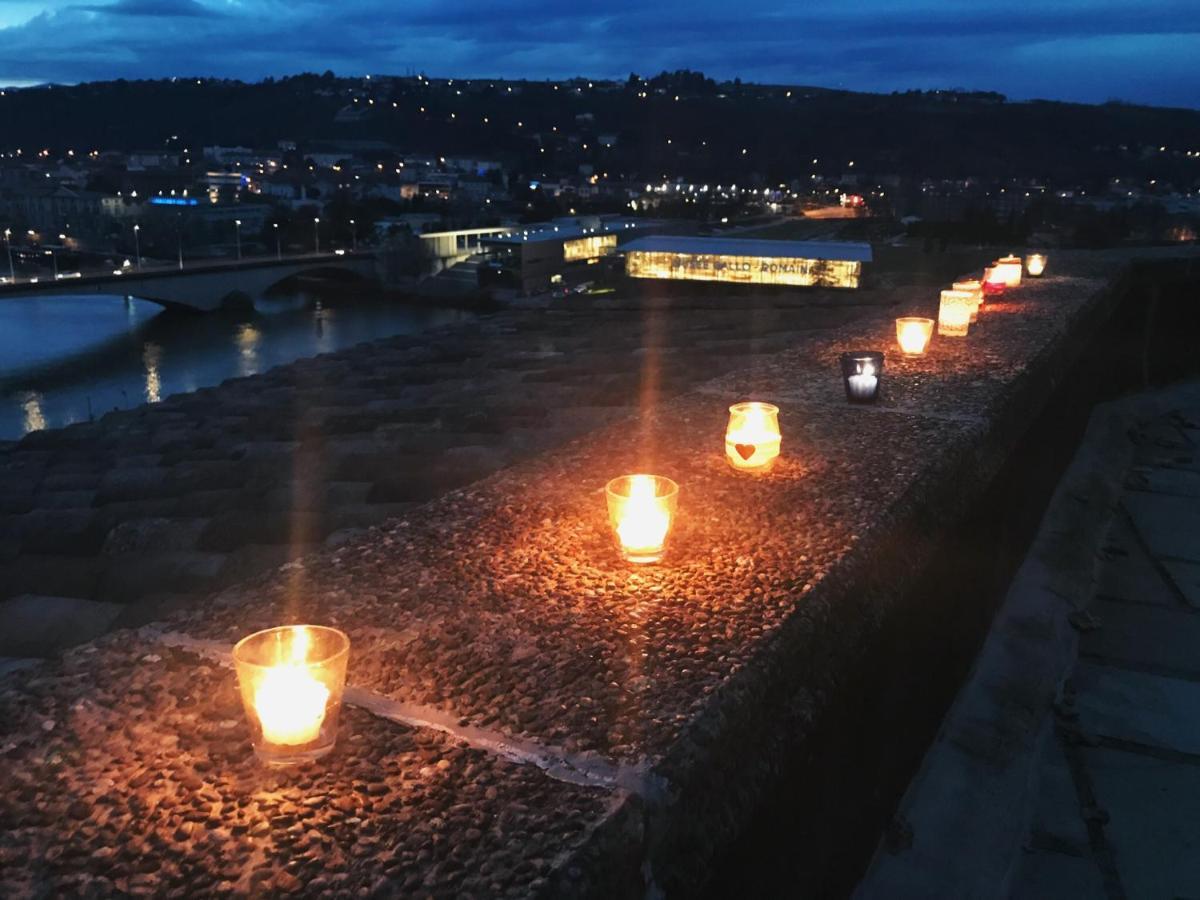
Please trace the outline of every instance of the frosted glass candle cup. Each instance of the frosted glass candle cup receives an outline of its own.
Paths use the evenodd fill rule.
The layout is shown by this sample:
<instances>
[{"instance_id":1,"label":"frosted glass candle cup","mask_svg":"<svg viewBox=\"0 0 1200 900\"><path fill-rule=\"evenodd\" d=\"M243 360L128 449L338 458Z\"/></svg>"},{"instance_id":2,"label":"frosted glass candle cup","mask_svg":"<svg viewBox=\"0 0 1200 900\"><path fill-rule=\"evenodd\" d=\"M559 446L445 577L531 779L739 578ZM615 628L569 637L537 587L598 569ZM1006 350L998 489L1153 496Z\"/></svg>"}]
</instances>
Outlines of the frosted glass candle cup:
<instances>
[{"instance_id":1,"label":"frosted glass candle cup","mask_svg":"<svg viewBox=\"0 0 1200 900\"><path fill-rule=\"evenodd\" d=\"M975 308L974 296L968 292L951 290L942 290L940 296L938 331L939 336L964 337L968 334L971 315Z\"/></svg>"},{"instance_id":2,"label":"frosted glass candle cup","mask_svg":"<svg viewBox=\"0 0 1200 900\"><path fill-rule=\"evenodd\" d=\"M323 626L293 625L273 628L251 634L234 646L233 655L242 702L250 725L255 753L268 766L288 766L318 759L331 751L335 743L351 642L343 631Z\"/></svg>"},{"instance_id":3,"label":"frosted glass candle cup","mask_svg":"<svg viewBox=\"0 0 1200 900\"><path fill-rule=\"evenodd\" d=\"M933 319L920 317L900 317L896 321L897 342L903 354L909 357L915 357L924 355L929 345L935 324Z\"/></svg>"},{"instance_id":4,"label":"frosted glass candle cup","mask_svg":"<svg viewBox=\"0 0 1200 900\"><path fill-rule=\"evenodd\" d=\"M779 408L773 404L755 401L747 401L732 405L729 409L729 416L725 437L725 449L728 462L737 471L763 472L770 469L780 454L781 436L778 418Z\"/></svg>"},{"instance_id":5,"label":"frosted glass candle cup","mask_svg":"<svg viewBox=\"0 0 1200 900\"><path fill-rule=\"evenodd\" d=\"M1007 289L1016 288L1020 286L1023 267L1021 259L1012 255L996 260L993 267L996 278L1002 281Z\"/></svg>"},{"instance_id":6,"label":"frosted glass candle cup","mask_svg":"<svg viewBox=\"0 0 1200 900\"><path fill-rule=\"evenodd\" d=\"M998 273L994 263L993 266L985 268L984 273L982 286L985 297L992 297L1000 295L1004 293L1006 289L1006 281L1005 277L1002 273Z\"/></svg>"},{"instance_id":7,"label":"frosted glass candle cup","mask_svg":"<svg viewBox=\"0 0 1200 900\"><path fill-rule=\"evenodd\" d=\"M974 300L974 304L970 319L970 324L975 324L981 307L984 301L983 284L981 280L965 280L953 282L952 286L953 290L966 292L971 294Z\"/></svg>"},{"instance_id":8,"label":"frosted glass candle cup","mask_svg":"<svg viewBox=\"0 0 1200 900\"><path fill-rule=\"evenodd\" d=\"M657 475L635 474L613 478L606 486L606 500L609 519L618 549L624 559L635 564L655 563L661 560L666 552L667 542L677 514L679 487L672 479Z\"/></svg>"}]
</instances>

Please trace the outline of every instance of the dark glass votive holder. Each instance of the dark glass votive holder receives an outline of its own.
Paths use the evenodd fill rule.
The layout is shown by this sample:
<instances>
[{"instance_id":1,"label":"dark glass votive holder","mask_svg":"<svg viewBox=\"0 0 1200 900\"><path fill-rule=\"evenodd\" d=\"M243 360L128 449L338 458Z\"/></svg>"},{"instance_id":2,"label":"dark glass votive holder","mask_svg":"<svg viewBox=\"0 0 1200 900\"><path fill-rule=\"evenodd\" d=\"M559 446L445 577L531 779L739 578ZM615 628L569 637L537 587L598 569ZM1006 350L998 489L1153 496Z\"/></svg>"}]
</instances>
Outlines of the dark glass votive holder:
<instances>
[{"instance_id":1,"label":"dark glass votive holder","mask_svg":"<svg viewBox=\"0 0 1200 900\"><path fill-rule=\"evenodd\" d=\"M873 351L841 353L840 361L847 400L853 403L871 403L876 401L882 376L884 357L883 352Z\"/></svg>"}]
</instances>

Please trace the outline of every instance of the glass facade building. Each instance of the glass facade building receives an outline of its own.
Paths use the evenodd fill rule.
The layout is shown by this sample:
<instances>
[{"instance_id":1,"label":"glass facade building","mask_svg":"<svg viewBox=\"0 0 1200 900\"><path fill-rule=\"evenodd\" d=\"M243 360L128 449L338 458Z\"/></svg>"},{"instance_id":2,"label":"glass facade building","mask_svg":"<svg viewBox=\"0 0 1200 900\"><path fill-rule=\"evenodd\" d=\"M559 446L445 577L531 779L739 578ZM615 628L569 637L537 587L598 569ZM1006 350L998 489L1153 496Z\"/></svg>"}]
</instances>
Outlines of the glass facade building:
<instances>
[{"instance_id":1,"label":"glass facade building","mask_svg":"<svg viewBox=\"0 0 1200 900\"><path fill-rule=\"evenodd\" d=\"M708 281L738 284L854 288L859 286L864 263L871 260L871 250L868 244L841 244L825 242L779 241L750 239L655 236L635 240L626 245L626 273L629 277L647 279Z\"/></svg>"},{"instance_id":2,"label":"glass facade building","mask_svg":"<svg viewBox=\"0 0 1200 900\"><path fill-rule=\"evenodd\" d=\"M608 254L617 247L617 234L611 233L609 234L601 234L564 241L562 245L564 262L571 262L598 258Z\"/></svg>"}]
</instances>

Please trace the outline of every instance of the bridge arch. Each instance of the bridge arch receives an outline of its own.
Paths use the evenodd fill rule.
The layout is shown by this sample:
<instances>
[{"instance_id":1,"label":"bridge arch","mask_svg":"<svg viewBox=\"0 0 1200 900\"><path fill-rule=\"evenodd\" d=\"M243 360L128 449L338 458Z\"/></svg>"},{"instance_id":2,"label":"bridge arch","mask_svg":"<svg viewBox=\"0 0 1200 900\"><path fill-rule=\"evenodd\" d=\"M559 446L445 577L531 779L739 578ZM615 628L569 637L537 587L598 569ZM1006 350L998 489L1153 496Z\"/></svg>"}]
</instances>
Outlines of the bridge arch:
<instances>
[{"instance_id":1,"label":"bridge arch","mask_svg":"<svg viewBox=\"0 0 1200 900\"><path fill-rule=\"evenodd\" d=\"M188 309L194 311L211 311L220 308L226 299L235 292L250 296L260 296L268 289L292 277L315 276L371 280L376 278L375 257L370 253L358 253L238 262L202 263L180 269L170 268L144 270L124 275L97 275L54 281L5 285L0 285L0 302L11 297L73 295L131 296L157 303L169 309Z\"/></svg>"}]
</instances>

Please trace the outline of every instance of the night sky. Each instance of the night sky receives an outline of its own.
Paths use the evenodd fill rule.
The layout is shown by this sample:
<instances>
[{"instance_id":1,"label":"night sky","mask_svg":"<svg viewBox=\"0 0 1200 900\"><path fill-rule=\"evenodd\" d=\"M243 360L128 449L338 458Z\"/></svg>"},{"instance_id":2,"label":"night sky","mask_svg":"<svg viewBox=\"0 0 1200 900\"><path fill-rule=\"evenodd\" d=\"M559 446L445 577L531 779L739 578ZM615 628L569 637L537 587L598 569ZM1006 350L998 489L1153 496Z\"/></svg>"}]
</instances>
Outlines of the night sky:
<instances>
[{"instance_id":1,"label":"night sky","mask_svg":"<svg viewBox=\"0 0 1200 900\"><path fill-rule=\"evenodd\" d=\"M92 0L0 0L0 85L190 75L254 78L330 69L340 75L425 73L437 77L622 77L679 68L699 69L712 77L878 91L942 88L997 90L1011 97L1101 102L1115 100L1200 108L1200 0L1070 0L1016 3L993 0L809 0L805 3L755 0L579 0Z\"/></svg>"}]
</instances>

